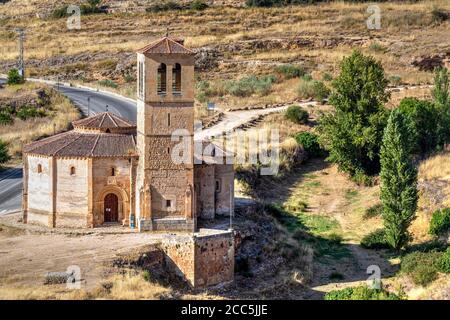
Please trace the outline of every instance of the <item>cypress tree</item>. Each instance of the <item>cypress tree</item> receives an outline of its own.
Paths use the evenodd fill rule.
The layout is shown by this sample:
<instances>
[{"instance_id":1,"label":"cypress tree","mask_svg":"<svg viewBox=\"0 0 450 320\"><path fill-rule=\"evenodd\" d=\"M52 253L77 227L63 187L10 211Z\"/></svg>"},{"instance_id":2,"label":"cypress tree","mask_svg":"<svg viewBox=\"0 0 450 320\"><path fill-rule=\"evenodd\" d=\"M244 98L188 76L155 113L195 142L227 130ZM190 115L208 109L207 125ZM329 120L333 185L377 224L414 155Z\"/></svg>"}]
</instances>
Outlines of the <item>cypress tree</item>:
<instances>
[{"instance_id":1,"label":"cypress tree","mask_svg":"<svg viewBox=\"0 0 450 320\"><path fill-rule=\"evenodd\" d=\"M417 188L417 171L413 164L411 155L412 143L409 133L408 122L399 110L394 110L389 117L387 126L384 132L383 140L381 150L381 199L383 206L383 210L382 215L385 229L386 241L393 248L399 250L409 241L410 237L408 232L408 228L415 217L415 212L417 208L418 193Z\"/></svg>"}]
</instances>

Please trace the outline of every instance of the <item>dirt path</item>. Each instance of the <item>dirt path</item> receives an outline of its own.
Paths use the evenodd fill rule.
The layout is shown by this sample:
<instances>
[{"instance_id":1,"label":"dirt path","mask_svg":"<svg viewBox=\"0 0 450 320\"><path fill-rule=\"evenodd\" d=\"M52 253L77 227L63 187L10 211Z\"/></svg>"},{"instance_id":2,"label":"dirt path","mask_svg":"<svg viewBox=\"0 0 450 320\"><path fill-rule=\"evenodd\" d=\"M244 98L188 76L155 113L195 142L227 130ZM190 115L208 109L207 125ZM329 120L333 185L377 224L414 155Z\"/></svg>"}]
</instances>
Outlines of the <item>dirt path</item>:
<instances>
[{"instance_id":1,"label":"dirt path","mask_svg":"<svg viewBox=\"0 0 450 320\"><path fill-rule=\"evenodd\" d=\"M320 298L325 293L333 290L365 283L370 276L367 272L367 268L373 265L379 267L382 279L390 278L397 271L397 266L385 256L383 251L368 250L361 247L359 243L364 235L381 226L381 221L380 217L370 218L364 217L364 213L367 208L378 202L378 186L370 187L360 187L350 181L345 174L338 172L336 166L325 164L322 159L314 159L305 164L295 173L296 177L287 185L280 188L288 192L283 204L294 208L296 204L301 203L306 206L302 214L308 217L315 216L319 218L312 224L309 232L317 236L326 238L333 233L340 234L343 238L340 247L343 251L349 253L341 256L330 253L314 260L314 272L311 288L315 295L311 298ZM274 190L275 195L279 194Z\"/></svg>"},{"instance_id":2,"label":"dirt path","mask_svg":"<svg viewBox=\"0 0 450 320\"><path fill-rule=\"evenodd\" d=\"M290 103L285 105L277 107L272 108L256 109L247 110L231 111L224 111L224 115L221 121L215 125L209 128L199 131L195 132L195 140L201 140L213 137L214 136L219 136L223 134L223 132L228 132L232 131L242 125L249 123L253 120L260 116L265 115L276 112L280 112L286 110L293 103ZM297 104L301 106L309 106L316 105L318 102L302 102Z\"/></svg>"}]
</instances>

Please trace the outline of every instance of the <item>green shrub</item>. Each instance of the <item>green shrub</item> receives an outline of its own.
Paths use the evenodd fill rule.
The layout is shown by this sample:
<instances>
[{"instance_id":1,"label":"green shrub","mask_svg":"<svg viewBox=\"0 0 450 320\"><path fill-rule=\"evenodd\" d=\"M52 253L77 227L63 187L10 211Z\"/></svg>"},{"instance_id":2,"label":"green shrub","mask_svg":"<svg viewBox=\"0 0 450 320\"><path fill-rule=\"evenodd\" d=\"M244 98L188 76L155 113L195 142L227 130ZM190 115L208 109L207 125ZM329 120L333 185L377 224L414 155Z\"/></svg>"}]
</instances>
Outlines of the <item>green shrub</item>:
<instances>
[{"instance_id":1,"label":"green shrub","mask_svg":"<svg viewBox=\"0 0 450 320\"><path fill-rule=\"evenodd\" d=\"M323 102L326 98L327 99L330 93L330 91L325 84L321 81L313 81L313 98L319 102Z\"/></svg>"},{"instance_id":2,"label":"green shrub","mask_svg":"<svg viewBox=\"0 0 450 320\"><path fill-rule=\"evenodd\" d=\"M322 76L322 80L324 81L328 81L328 82L333 80L333 78L331 74L326 72L326 74L325 72Z\"/></svg>"},{"instance_id":3,"label":"green shrub","mask_svg":"<svg viewBox=\"0 0 450 320\"><path fill-rule=\"evenodd\" d=\"M430 223L429 233L433 235L440 235L446 232L450 229L450 208L443 208L445 209L440 209L435 211L432 216Z\"/></svg>"},{"instance_id":4,"label":"green shrub","mask_svg":"<svg viewBox=\"0 0 450 320\"><path fill-rule=\"evenodd\" d=\"M410 276L414 283L418 285L426 286L437 278L438 268L438 262L442 255L442 252L414 252L404 256L401 261L400 272Z\"/></svg>"},{"instance_id":5,"label":"green shrub","mask_svg":"<svg viewBox=\"0 0 450 320\"><path fill-rule=\"evenodd\" d=\"M117 88L118 87L117 83L116 83L113 81L109 79L106 79L98 81L98 84L102 86L114 88Z\"/></svg>"},{"instance_id":6,"label":"green shrub","mask_svg":"<svg viewBox=\"0 0 450 320\"><path fill-rule=\"evenodd\" d=\"M378 203L366 209L364 213L364 218L372 218L378 216L380 216L382 212L382 204L380 203Z\"/></svg>"},{"instance_id":7,"label":"green shrub","mask_svg":"<svg viewBox=\"0 0 450 320\"><path fill-rule=\"evenodd\" d=\"M43 117L47 114L45 112L44 110L33 107L29 107L25 106L19 109L16 114L17 117L22 120L26 120L30 118Z\"/></svg>"},{"instance_id":8,"label":"green shrub","mask_svg":"<svg viewBox=\"0 0 450 320\"><path fill-rule=\"evenodd\" d=\"M434 106L431 102L417 99L415 98L403 98L400 103L398 109L407 119L410 133L411 142L413 146L413 151L420 153L424 153L432 151L436 149L438 142L438 116Z\"/></svg>"},{"instance_id":9,"label":"green shrub","mask_svg":"<svg viewBox=\"0 0 450 320\"><path fill-rule=\"evenodd\" d=\"M162 1L154 4L149 7L146 8L147 13L148 12L152 12L154 13L167 11L172 10L182 10L183 8L181 5L174 1Z\"/></svg>"},{"instance_id":10,"label":"green shrub","mask_svg":"<svg viewBox=\"0 0 450 320\"><path fill-rule=\"evenodd\" d=\"M449 19L450 19L450 15L448 12L443 9L437 7L433 7L432 11L431 12L432 17L432 21L437 24L439 24Z\"/></svg>"},{"instance_id":11,"label":"green shrub","mask_svg":"<svg viewBox=\"0 0 450 320\"><path fill-rule=\"evenodd\" d=\"M80 13L85 15L88 14L93 14L102 12L102 10L98 7L101 1L99 0L88 0L87 2L80 5ZM50 17L54 19L58 19L68 17L72 15L72 12L68 11L68 5L64 5L62 6L57 8L53 10L50 16Z\"/></svg>"},{"instance_id":12,"label":"green shrub","mask_svg":"<svg viewBox=\"0 0 450 320\"><path fill-rule=\"evenodd\" d=\"M309 80L304 80L306 79L302 78L299 83L297 87L297 96L301 99L305 99L312 98L314 95L314 86L313 82Z\"/></svg>"},{"instance_id":13,"label":"green shrub","mask_svg":"<svg viewBox=\"0 0 450 320\"><path fill-rule=\"evenodd\" d=\"M401 83L401 77L397 75L393 75L388 78L388 79L391 84L395 86L399 86Z\"/></svg>"},{"instance_id":14,"label":"green shrub","mask_svg":"<svg viewBox=\"0 0 450 320\"><path fill-rule=\"evenodd\" d=\"M13 119L11 115L12 114L10 114L6 112L2 111L1 113L0 111L0 125L9 125L13 123Z\"/></svg>"},{"instance_id":15,"label":"green shrub","mask_svg":"<svg viewBox=\"0 0 450 320\"><path fill-rule=\"evenodd\" d=\"M9 157L8 151L7 144L1 140L0 141L0 164L6 163L6 162L10 160L10 155Z\"/></svg>"},{"instance_id":16,"label":"green shrub","mask_svg":"<svg viewBox=\"0 0 450 320\"><path fill-rule=\"evenodd\" d=\"M284 64L276 67L276 72L277 72L283 75L286 79L297 78L302 76L306 73L305 72L301 67L295 65L289 64Z\"/></svg>"},{"instance_id":17,"label":"green shrub","mask_svg":"<svg viewBox=\"0 0 450 320\"><path fill-rule=\"evenodd\" d=\"M322 81L312 80L311 75L306 75L301 78L297 88L297 94L300 99L304 99L313 98L319 102L320 102L329 97L330 91Z\"/></svg>"},{"instance_id":18,"label":"green shrub","mask_svg":"<svg viewBox=\"0 0 450 320\"><path fill-rule=\"evenodd\" d=\"M293 105L289 106L285 113L285 118L286 118L291 121L298 124L303 124L307 122L309 117L309 116L308 112L299 106L297 105Z\"/></svg>"},{"instance_id":19,"label":"green shrub","mask_svg":"<svg viewBox=\"0 0 450 320\"><path fill-rule=\"evenodd\" d=\"M50 16L54 19L58 19L66 17L70 14L67 13L68 7L68 5L64 5L64 6L54 9Z\"/></svg>"},{"instance_id":20,"label":"green shrub","mask_svg":"<svg viewBox=\"0 0 450 320\"><path fill-rule=\"evenodd\" d=\"M358 168L352 176L351 175L351 180L360 186L373 186L374 182L374 177L368 175L363 172L363 171L359 169Z\"/></svg>"},{"instance_id":21,"label":"green shrub","mask_svg":"<svg viewBox=\"0 0 450 320\"><path fill-rule=\"evenodd\" d=\"M194 0L189 4L189 8L193 10L201 11L207 9L209 7L207 3L206 3L201 0Z\"/></svg>"},{"instance_id":22,"label":"green shrub","mask_svg":"<svg viewBox=\"0 0 450 320\"><path fill-rule=\"evenodd\" d=\"M324 153L324 152L321 148L318 142L318 136L311 132L306 132L308 131L304 132L301 132L295 135L295 138L298 144L299 144L304 147L303 148L308 154L309 157L319 157L325 154Z\"/></svg>"},{"instance_id":23,"label":"green shrub","mask_svg":"<svg viewBox=\"0 0 450 320\"><path fill-rule=\"evenodd\" d=\"M18 70L16 69L10 69L7 76L7 83L8 85L12 85L21 84L25 82L24 78L20 75Z\"/></svg>"},{"instance_id":24,"label":"green shrub","mask_svg":"<svg viewBox=\"0 0 450 320\"><path fill-rule=\"evenodd\" d=\"M385 238L385 230L383 229L379 229L370 233L363 237L361 241L361 246L368 249L383 249L390 248L390 247Z\"/></svg>"},{"instance_id":25,"label":"green shrub","mask_svg":"<svg viewBox=\"0 0 450 320\"><path fill-rule=\"evenodd\" d=\"M387 50L386 48L379 43L377 42L373 42L369 45L369 49L372 51L377 52L386 52Z\"/></svg>"},{"instance_id":26,"label":"green shrub","mask_svg":"<svg viewBox=\"0 0 450 320\"><path fill-rule=\"evenodd\" d=\"M450 247L447 248L447 249L442 255L438 262L438 265L439 271L446 273L450 273Z\"/></svg>"},{"instance_id":27,"label":"green shrub","mask_svg":"<svg viewBox=\"0 0 450 320\"><path fill-rule=\"evenodd\" d=\"M338 290L334 290L327 293L324 298L326 300L401 300L401 297L393 293L391 293L382 289L378 290L379 289L372 289L366 286L359 286L357 287L349 287L344 289Z\"/></svg>"},{"instance_id":28,"label":"green shrub","mask_svg":"<svg viewBox=\"0 0 450 320\"><path fill-rule=\"evenodd\" d=\"M270 91L273 83L276 81L276 77L272 75L268 75L259 77L252 75L241 78L237 81L227 81L225 85L225 89L228 94L239 97L246 97L250 96L255 93L261 96L267 95Z\"/></svg>"}]
</instances>

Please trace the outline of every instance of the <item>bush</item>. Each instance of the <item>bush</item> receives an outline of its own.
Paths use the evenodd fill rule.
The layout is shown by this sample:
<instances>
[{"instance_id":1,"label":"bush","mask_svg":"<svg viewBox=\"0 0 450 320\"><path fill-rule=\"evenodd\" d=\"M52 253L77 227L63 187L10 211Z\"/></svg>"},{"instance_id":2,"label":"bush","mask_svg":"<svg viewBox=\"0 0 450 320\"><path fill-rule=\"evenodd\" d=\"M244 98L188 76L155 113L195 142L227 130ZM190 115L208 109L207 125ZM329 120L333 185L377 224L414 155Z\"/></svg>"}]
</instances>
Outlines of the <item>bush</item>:
<instances>
[{"instance_id":1,"label":"bush","mask_svg":"<svg viewBox=\"0 0 450 320\"><path fill-rule=\"evenodd\" d=\"M21 84L25 82L24 78L20 75L18 70L16 69L10 69L7 76L7 83L8 85L12 85Z\"/></svg>"},{"instance_id":2,"label":"bush","mask_svg":"<svg viewBox=\"0 0 450 320\"><path fill-rule=\"evenodd\" d=\"M225 90L231 95L239 97L246 97L250 96L255 93L261 96L267 95L270 91L273 83L276 81L276 77L272 75L262 76L264 77L257 77L252 75L241 78L237 81L228 81L225 86L226 88Z\"/></svg>"},{"instance_id":3,"label":"bush","mask_svg":"<svg viewBox=\"0 0 450 320\"><path fill-rule=\"evenodd\" d=\"M189 8L193 10L201 11L207 9L209 7L207 3L206 3L201 0L194 0L189 4Z\"/></svg>"},{"instance_id":4,"label":"bush","mask_svg":"<svg viewBox=\"0 0 450 320\"><path fill-rule=\"evenodd\" d=\"M385 235L385 230L383 229L379 229L370 233L363 237L361 241L361 246L368 249L383 249L390 248L390 247L386 240Z\"/></svg>"},{"instance_id":5,"label":"bush","mask_svg":"<svg viewBox=\"0 0 450 320\"><path fill-rule=\"evenodd\" d=\"M433 214L430 223L429 233L433 235L440 235L449 230L450 228L450 208L443 208L445 209L436 210Z\"/></svg>"},{"instance_id":6,"label":"bush","mask_svg":"<svg viewBox=\"0 0 450 320\"><path fill-rule=\"evenodd\" d=\"M63 6L55 9L54 9L52 13L51 12L51 17L54 19L58 19L66 17L70 14L67 13L68 6L66 5Z\"/></svg>"},{"instance_id":7,"label":"bush","mask_svg":"<svg viewBox=\"0 0 450 320\"><path fill-rule=\"evenodd\" d=\"M313 81L302 78L299 83L297 89L297 96L301 99L305 99L312 98L314 95L314 86Z\"/></svg>"},{"instance_id":8,"label":"bush","mask_svg":"<svg viewBox=\"0 0 450 320\"><path fill-rule=\"evenodd\" d=\"M10 160L10 157L8 153L7 144L1 140L0 141L0 164L6 163L6 162Z\"/></svg>"},{"instance_id":9,"label":"bush","mask_svg":"<svg viewBox=\"0 0 450 320\"><path fill-rule=\"evenodd\" d=\"M364 218L372 218L378 216L380 216L382 212L382 204L380 203L378 203L366 209L364 214Z\"/></svg>"},{"instance_id":10,"label":"bush","mask_svg":"<svg viewBox=\"0 0 450 320\"><path fill-rule=\"evenodd\" d=\"M388 78L388 79L391 84L395 86L399 86L401 83L401 77L397 75L393 75Z\"/></svg>"},{"instance_id":11,"label":"bush","mask_svg":"<svg viewBox=\"0 0 450 320\"><path fill-rule=\"evenodd\" d=\"M322 80L325 81L332 81L333 79L332 75L331 74L326 72L326 74L325 72L322 76Z\"/></svg>"},{"instance_id":12,"label":"bush","mask_svg":"<svg viewBox=\"0 0 450 320\"><path fill-rule=\"evenodd\" d=\"M312 87L313 93L313 98L319 102L321 102L321 103L326 99L327 99L330 93L330 91L323 82L319 81L313 81L313 89Z\"/></svg>"},{"instance_id":13,"label":"bush","mask_svg":"<svg viewBox=\"0 0 450 320\"><path fill-rule=\"evenodd\" d=\"M305 72L301 67L290 64L284 64L276 67L276 72L280 73L281 74L285 77L285 79L297 78L302 76L306 73Z\"/></svg>"},{"instance_id":14,"label":"bush","mask_svg":"<svg viewBox=\"0 0 450 320\"><path fill-rule=\"evenodd\" d=\"M369 49L372 51L377 52L386 52L387 50L386 48L379 43L377 42L373 42L369 45Z\"/></svg>"},{"instance_id":15,"label":"bush","mask_svg":"<svg viewBox=\"0 0 450 320\"><path fill-rule=\"evenodd\" d=\"M439 252L415 252L406 255L402 258L401 263L400 272L410 276L414 283L418 285L426 286L437 278L438 268L440 259L443 254Z\"/></svg>"},{"instance_id":16,"label":"bush","mask_svg":"<svg viewBox=\"0 0 450 320\"><path fill-rule=\"evenodd\" d=\"M303 148L308 154L309 157L318 157L323 156L324 152L321 148L318 142L318 136L315 134L311 132L302 132L295 135L295 138L298 144L299 144L304 147Z\"/></svg>"},{"instance_id":17,"label":"bush","mask_svg":"<svg viewBox=\"0 0 450 320\"><path fill-rule=\"evenodd\" d=\"M449 19L450 18L450 14L446 11L442 9L434 6L431 12L432 17L432 21L437 24L439 24Z\"/></svg>"},{"instance_id":18,"label":"bush","mask_svg":"<svg viewBox=\"0 0 450 320\"><path fill-rule=\"evenodd\" d=\"M11 115L12 114L10 114L6 112L2 111L1 113L0 111L0 125L9 125L13 123L13 119Z\"/></svg>"},{"instance_id":19,"label":"bush","mask_svg":"<svg viewBox=\"0 0 450 320\"><path fill-rule=\"evenodd\" d=\"M438 265L439 271L446 273L450 273L450 247L447 248L447 249L442 255L438 262Z\"/></svg>"},{"instance_id":20,"label":"bush","mask_svg":"<svg viewBox=\"0 0 450 320\"><path fill-rule=\"evenodd\" d=\"M88 14L93 14L102 12L102 10L97 6L99 5L101 1L99 0L88 0L87 3L84 3L80 5L80 13L85 15ZM68 5L64 5L56 9L55 8L51 14L51 18L56 19L58 19L68 17L73 14L71 13L73 12L68 11Z\"/></svg>"},{"instance_id":21,"label":"bush","mask_svg":"<svg viewBox=\"0 0 450 320\"><path fill-rule=\"evenodd\" d=\"M118 86L114 81L107 79L102 80L98 81L98 84L102 86L114 88L117 88Z\"/></svg>"},{"instance_id":22,"label":"bush","mask_svg":"<svg viewBox=\"0 0 450 320\"><path fill-rule=\"evenodd\" d=\"M361 170L357 169L353 175L351 176L351 180L360 186L373 186L374 182L374 177L370 176L366 174Z\"/></svg>"},{"instance_id":23,"label":"bush","mask_svg":"<svg viewBox=\"0 0 450 320\"><path fill-rule=\"evenodd\" d=\"M320 102L329 97L330 91L322 81L312 80L308 74L308 76L304 75L300 81L297 88L297 94L299 98L304 99L313 98L319 102Z\"/></svg>"},{"instance_id":24,"label":"bush","mask_svg":"<svg viewBox=\"0 0 450 320\"><path fill-rule=\"evenodd\" d=\"M403 98L400 103L398 109L407 119L410 133L411 143L413 146L413 151L420 153L424 153L432 151L436 149L439 140L438 133L438 115L432 103L427 101L419 100L415 98Z\"/></svg>"},{"instance_id":25,"label":"bush","mask_svg":"<svg viewBox=\"0 0 450 320\"><path fill-rule=\"evenodd\" d=\"M378 290L379 289L372 289L366 286L360 286L356 287L351 287L339 290L334 290L327 293L324 298L326 300L401 300L401 297L395 294L389 292L382 289Z\"/></svg>"},{"instance_id":26,"label":"bush","mask_svg":"<svg viewBox=\"0 0 450 320\"><path fill-rule=\"evenodd\" d=\"M147 13L148 12L152 12L154 13L167 11L172 10L182 10L183 8L181 5L174 1L162 1L154 4L149 7L146 8Z\"/></svg>"},{"instance_id":27,"label":"bush","mask_svg":"<svg viewBox=\"0 0 450 320\"><path fill-rule=\"evenodd\" d=\"M289 106L285 113L285 118L286 118L291 121L298 124L303 124L307 122L309 117L309 116L308 112L299 106L297 105L293 105Z\"/></svg>"},{"instance_id":28,"label":"bush","mask_svg":"<svg viewBox=\"0 0 450 320\"><path fill-rule=\"evenodd\" d=\"M22 120L26 120L30 118L43 117L46 115L44 110L33 107L29 107L25 106L25 107L20 108L18 112L16 114L17 117Z\"/></svg>"}]
</instances>

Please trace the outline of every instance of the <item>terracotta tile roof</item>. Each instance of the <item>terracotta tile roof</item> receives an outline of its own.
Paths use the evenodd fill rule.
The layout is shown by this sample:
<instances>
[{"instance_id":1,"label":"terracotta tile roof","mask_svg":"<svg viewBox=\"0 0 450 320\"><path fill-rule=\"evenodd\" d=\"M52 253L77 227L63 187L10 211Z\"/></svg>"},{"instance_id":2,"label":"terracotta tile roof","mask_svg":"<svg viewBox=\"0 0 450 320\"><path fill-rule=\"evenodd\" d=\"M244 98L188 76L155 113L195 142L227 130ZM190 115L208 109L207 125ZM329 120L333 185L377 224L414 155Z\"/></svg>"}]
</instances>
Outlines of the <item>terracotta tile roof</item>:
<instances>
[{"instance_id":1,"label":"terracotta tile roof","mask_svg":"<svg viewBox=\"0 0 450 320\"><path fill-rule=\"evenodd\" d=\"M164 38L157 40L142 48L137 51L138 53L147 54L151 53L164 54L170 54L174 53L183 54L187 54L192 55L196 53L188 49L183 45L179 42L175 40L168 37L164 37Z\"/></svg>"},{"instance_id":2,"label":"terracotta tile roof","mask_svg":"<svg viewBox=\"0 0 450 320\"><path fill-rule=\"evenodd\" d=\"M65 133L60 134L31 143L24 147L23 152L27 154L31 154L51 156L70 157L122 157L135 155L136 151L136 143L135 136L131 134L118 134L96 133L82 133L74 131L70 131Z\"/></svg>"},{"instance_id":3,"label":"terracotta tile roof","mask_svg":"<svg viewBox=\"0 0 450 320\"><path fill-rule=\"evenodd\" d=\"M75 128L102 129L128 128L136 128L136 125L132 122L113 113L109 112L102 112L104 113L99 113L87 118L75 121L72 123Z\"/></svg>"}]
</instances>

